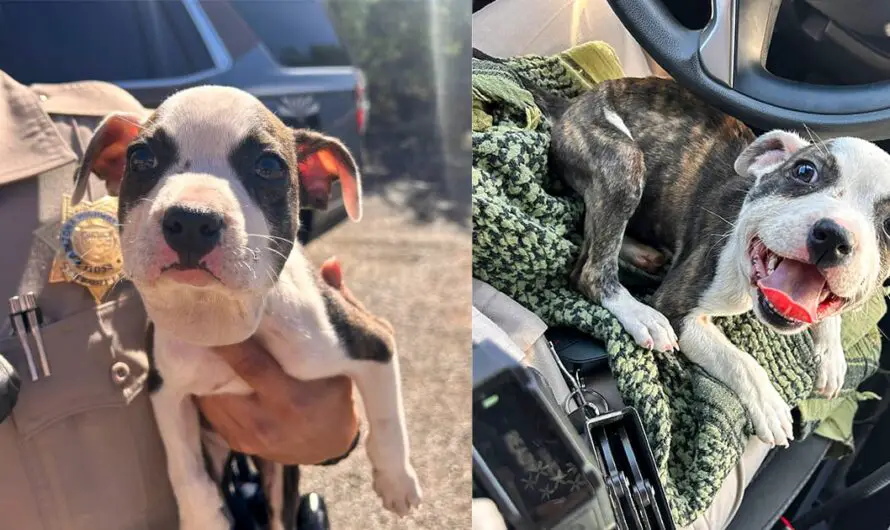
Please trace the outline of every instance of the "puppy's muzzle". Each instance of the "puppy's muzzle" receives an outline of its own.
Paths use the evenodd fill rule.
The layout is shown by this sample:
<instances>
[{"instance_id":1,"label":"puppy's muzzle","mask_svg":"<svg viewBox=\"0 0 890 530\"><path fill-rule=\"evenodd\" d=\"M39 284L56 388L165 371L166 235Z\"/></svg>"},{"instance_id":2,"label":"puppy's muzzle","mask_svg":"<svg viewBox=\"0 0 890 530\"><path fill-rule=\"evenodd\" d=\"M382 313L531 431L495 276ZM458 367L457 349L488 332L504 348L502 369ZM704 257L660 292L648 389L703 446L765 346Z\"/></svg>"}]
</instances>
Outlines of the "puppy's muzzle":
<instances>
[{"instance_id":1,"label":"puppy's muzzle","mask_svg":"<svg viewBox=\"0 0 890 530\"><path fill-rule=\"evenodd\" d=\"M820 269L826 269L844 265L851 259L854 249L854 238L850 231L841 226L833 220L828 218L823 218L815 223L808 234L807 245L810 261Z\"/></svg>"},{"instance_id":2,"label":"puppy's muzzle","mask_svg":"<svg viewBox=\"0 0 890 530\"><path fill-rule=\"evenodd\" d=\"M225 226L225 220L221 214L210 211L200 211L184 207L175 206L169 208L161 220L162 230L166 243L179 256L179 265L183 267L199 267L202 258L211 252L220 243Z\"/></svg>"}]
</instances>

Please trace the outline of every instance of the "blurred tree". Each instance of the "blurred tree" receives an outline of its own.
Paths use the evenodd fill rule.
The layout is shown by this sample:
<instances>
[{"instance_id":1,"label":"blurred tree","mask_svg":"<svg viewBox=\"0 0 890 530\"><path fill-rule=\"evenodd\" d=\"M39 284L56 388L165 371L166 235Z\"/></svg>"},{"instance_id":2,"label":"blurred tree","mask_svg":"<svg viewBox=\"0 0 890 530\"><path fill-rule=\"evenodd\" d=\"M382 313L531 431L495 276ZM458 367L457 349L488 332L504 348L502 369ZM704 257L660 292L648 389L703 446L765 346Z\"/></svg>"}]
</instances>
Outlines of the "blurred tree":
<instances>
[{"instance_id":1,"label":"blurred tree","mask_svg":"<svg viewBox=\"0 0 890 530\"><path fill-rule=\"evenodd\" d=\"M470 8L464 0L328 0L328 6L339 33L357 66L363 70L367 78L370 104L366 149L372 164L380 164L394 177L404 176L426 180L453 199L466 204L469 200L469 184L470 68ZM454 185L460 182L465 183L465 191Z\"/></svg>"}]
</instances>

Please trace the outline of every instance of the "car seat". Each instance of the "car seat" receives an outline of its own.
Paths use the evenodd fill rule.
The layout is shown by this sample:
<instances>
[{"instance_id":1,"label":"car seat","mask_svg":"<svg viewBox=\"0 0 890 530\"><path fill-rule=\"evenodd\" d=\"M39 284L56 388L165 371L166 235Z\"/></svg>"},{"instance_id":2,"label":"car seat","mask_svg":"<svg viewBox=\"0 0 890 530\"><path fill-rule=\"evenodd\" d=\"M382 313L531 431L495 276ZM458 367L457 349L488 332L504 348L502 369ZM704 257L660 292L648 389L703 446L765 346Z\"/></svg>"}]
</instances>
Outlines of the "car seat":
<instances>
[{"instance_id":1,"label":"car seat","mask_svg":"<svg viewBox=\"0 0 890 530\"><path fill-rule=\"evenodd\" d=\"M805 515L812 512L818 495L835 470L836 461L824 461L832 442L815 434L805 440L792 444L790 448L770 451L763 461L750 455L748 450L721 488L718 498L723 494L723 502L730 502L731 509L721 507L723 513L729 513L722 522L706 515L691 527L718 530L725 525L730 530L771 530L786 513L806 522ZM558 403L565 403L571 391L554 356L557 350L563 363L570 371L582 370L587 387L596 391L607 403L611 410L624 406L608 365L603 345L590 337L573 330L550 328L539 318L515 301L481 280L473 279L473 306L492 323L502 329L524 355L524 361L544 378ZM872 476L873 488L884 482ZM740 495L738 481L748 485ZM569 402L568 411L574 410Z\"/></svg>"}]
</instances>

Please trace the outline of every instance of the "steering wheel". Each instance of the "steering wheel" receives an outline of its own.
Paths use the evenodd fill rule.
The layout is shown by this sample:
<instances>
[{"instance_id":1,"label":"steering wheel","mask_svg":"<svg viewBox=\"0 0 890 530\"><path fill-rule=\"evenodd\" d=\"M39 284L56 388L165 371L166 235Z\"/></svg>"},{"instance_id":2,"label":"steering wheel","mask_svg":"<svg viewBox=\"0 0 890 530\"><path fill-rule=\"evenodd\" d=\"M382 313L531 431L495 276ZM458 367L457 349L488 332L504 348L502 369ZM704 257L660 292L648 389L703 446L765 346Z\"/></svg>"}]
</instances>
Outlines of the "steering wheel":
<instances>
[{"instance_id":1,"label":"steering wheel","mask_svg":"<svg viewBox=\"0 0 890 530\"><path fill-rule=\"evenodd\" d=\"M632 35L651 56L680 83L713 105L757 128L764 129L778 128L800 130L806 126L824 136L855 136L870 140L890 139L890 81L854 86L833 86L803 83L780 78L768 72L764 65L781 0L712 0L712 17L703 30L690 30L678 22L660 0L608 0L613 10Z\"/></svg>"}]
</instances>

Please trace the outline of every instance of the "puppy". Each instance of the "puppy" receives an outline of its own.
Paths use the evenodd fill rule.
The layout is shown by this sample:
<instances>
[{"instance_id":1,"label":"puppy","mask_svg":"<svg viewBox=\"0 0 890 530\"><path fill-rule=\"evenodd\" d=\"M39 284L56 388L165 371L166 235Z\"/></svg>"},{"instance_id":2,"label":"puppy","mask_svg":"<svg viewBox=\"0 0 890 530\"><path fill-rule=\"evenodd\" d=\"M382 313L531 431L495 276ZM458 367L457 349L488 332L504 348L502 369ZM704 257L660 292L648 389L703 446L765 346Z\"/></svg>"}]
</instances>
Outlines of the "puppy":
<instances>
[{"instance_id":1,"label":"puppy","mask_svg":"<svg viewBox=\"0 0 890 530\"><path fill-rule=\"evenodd\" d=\"M753 311L759 320L777 333L792 334L811 329L820 365L816 388L827 397L838 395L847 369L840 337L840 314L860 306L878 290L890 272L890 155L867 141L847 137L812 143L791 132L775 130L757 138L743 123L712 108L671 81L651 78L605 81L570 103L538 96L549 113L559 116L552 129L551 161L556 169L583 198L586 207L582 253L571 278L576 288L612 313L640 346L663 351L677 349L733 390L746 408L759 438L770 444L786 445L793 439L791 411L754 358L732 345L713 323L713 318ZM657 269L671 256L664 280L654 296L654 308L639 302L620 284L617 275L619 254L648 270Z\"/></svg>"},{"instance_id":2,"label":"puppy","mask_svg":"<svg viewBox=\"0 0 890 530\"><path fill-rule=\"evenodd\" d=\"M361 179L353 158L341 142L316 132L289 129L256 98L235 88L207 86L184 90L168 98L148 119L126 114L109 114L97 128L75 177L74 203L82 198L91 170L105 181L111 193L119 192L119 221L125 273L139 291L153 326L154 413L166 450L169 476L179 509L180 529L199 530L230 529L219 488L206 472L199 435L199 415L191 397L217 393L247 394L253 391L209 348L255 337L294 379L310 380L345 374L354 379L366 408L369 425L367 449L373 468L374 487L386 508L402 516L420 502L421 490L411 465L395 346L386 333L376 334L355 322L342 298L313 272L296 240L301 201L324 207L333 181L339 178L348 215L356 222L361 218ZM281 495L271 494L273 528L283 528Z\"/></svg>"}]
</instances>

